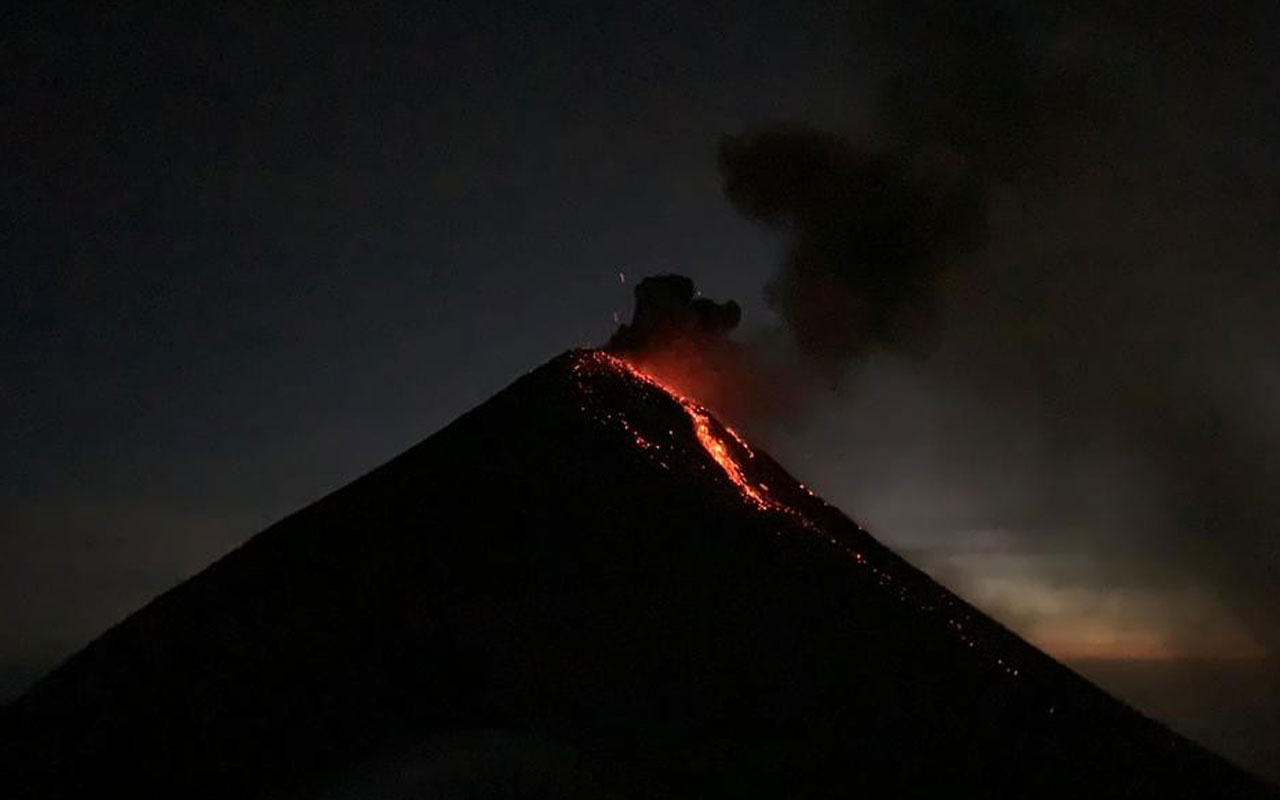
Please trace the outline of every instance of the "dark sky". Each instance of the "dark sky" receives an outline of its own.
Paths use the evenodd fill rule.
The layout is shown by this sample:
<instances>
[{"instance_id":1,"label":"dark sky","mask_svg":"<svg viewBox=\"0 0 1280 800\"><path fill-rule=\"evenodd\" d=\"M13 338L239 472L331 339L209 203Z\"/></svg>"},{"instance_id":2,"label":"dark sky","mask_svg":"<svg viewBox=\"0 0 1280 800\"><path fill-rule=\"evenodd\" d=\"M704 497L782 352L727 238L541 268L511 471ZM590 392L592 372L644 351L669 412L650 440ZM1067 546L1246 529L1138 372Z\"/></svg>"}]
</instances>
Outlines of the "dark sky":
<instances>
[{"instance_id":1,"label":"dark sky","mask_svg":"<svg viewBox=\"0 0 1280 800\"><path fill-rule=\"evenodd\" d=\"M739 222L720 196L714 158L719 135L762 117L793 116L837 123L853 114L847 31L838 14L796 14L784 7L743 16L732 4L695 10L596 4L517 8L509 4L420 4L281 12L276 4L244 3L205 13L157 7L98 14L44 6L7 25L6 147L3 348L5 590L0 642L63 649L273 519L387 459L563 348L604 340L630 299L617 274L678 269L755 304L773 252L764 235Z\"/></svg>"},{"instance_id":2,"label":"dark sky","mask_svg":"<svg viewBox=\"0 0 1280 800\"><path fill-rule=\"evenodd\" d=\"M42 2L0 17L4 169L0 176L0 664L17 684L280 516L378 465L564 348L603 341L629 309L630 281L651 272L685 272L709 295L743 303L745 339L786 340L764 294L787 240L739 215L723 196L716 152L721 137L777 120L810 124L873 147L940 143L986 181L990 235L942 298L941 343L928 359L877 352L847 367L837 391L817 391L802 416L761 432L784 463L917 562L1045 648L1065 658L1235 659L1264 664L1280 640L1275 488L1280 429L1276 256L1280 249L1280 27L1267 3L902 3L310 3L217 3L203 10L140 2L109 10Z\"/></svg>"}]
</instances>

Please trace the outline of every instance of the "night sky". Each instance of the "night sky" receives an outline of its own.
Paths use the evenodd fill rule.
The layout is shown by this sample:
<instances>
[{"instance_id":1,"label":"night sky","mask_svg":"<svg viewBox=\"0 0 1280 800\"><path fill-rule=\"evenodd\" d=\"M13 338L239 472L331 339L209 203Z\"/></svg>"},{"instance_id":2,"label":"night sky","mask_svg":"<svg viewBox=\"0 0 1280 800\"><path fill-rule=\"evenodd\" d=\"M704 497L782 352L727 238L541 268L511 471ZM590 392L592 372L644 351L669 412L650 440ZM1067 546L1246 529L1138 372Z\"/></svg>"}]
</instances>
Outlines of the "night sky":
<instances>
[{"instance_id":1,"label":"night sky","mask_svg":"<svg viewBox=\"0 0 1280 800\"><path fill-rule=\"evenodd\" d=\"M1268 2L1002 3L856 0L851 3L330 4L220 3L201 9L137 3L109 10L44 2L0 16L0 120L5 156L0 183L0 700L131 611L277 519L379 465L565 348L603 342L630 310L631 285L647 273L683 272L710 296L743 304L742 340L789 364L805 395L783 418L739 420L794 472L907 557L1053 655L1092 666L1097 678L1252 764L1280 751L1280 550L1276 530L1280 443L1280 274L1280 13ZM781 122L833 132L864 152L940 152L982 184L986 236L947 265L927 348L873 344L832 363L813 364L773 293L803 238L747 218L725 196L717 155L722 138ZM1160 662L1156 671L1115 677L1137 662Z\"/></svg>"}]
</instances>

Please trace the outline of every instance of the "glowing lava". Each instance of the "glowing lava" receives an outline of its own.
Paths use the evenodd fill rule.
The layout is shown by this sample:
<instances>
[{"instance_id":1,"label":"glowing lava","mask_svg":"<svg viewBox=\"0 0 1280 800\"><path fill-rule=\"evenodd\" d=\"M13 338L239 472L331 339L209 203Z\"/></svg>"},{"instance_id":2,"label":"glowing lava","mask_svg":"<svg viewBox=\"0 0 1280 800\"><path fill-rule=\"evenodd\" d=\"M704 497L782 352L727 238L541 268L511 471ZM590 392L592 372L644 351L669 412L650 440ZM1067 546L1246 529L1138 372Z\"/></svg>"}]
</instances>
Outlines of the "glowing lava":
<instances>
[{"instance_id":1,"label":"glowing lava","mask_svg":"<svg viewBox=\"0 0 1280 800\"><path fill-rule=\"evenodd\" d=\"M925 591L895 578L896 569L877 558L870 557L843 537L811 521L804 512L775 498L766 483L749 478L743 461L757 457L747 441L735 430L715 419L708 409L637 365L604 351L579 351L573 371L606 370L663 392L680 406L689 418L700 446L745 500L760 511L781 513L850 558L861 568L870 572L875 584L943 625L965 650L977 650L992 667L1011 677L1018 677L1022 669L1002 650L991 649L982 641L980 632L972 629L970 616L962 612L957 616L957 598L939 587ZM650 453L663 468L670 469L666 456L682 446L675 431L667 431L670 444L661 441L661 432L647 431L647 436L619 409L594 409L601 419L619 426L631 436L637 447ZM817 501L821 499L801 484L801 489ZM580 383L580 387L589 394L591 383Z\"/></svg>"},{"instance_id":2,"label":"glowing lava","mask_svg":"<svg viewBox=\"0 0 1280 800\"><path fill-rule=\"evenodd\" d=\"M700 404L631 363L608 353L594 350L589 356L596 364L626 373L634 379L662 391L674 399L689 416L700 445L746 499L761 510L795 513L769 496L764 485L751 482L728 441L716 428L722 429L733 441L734 446L748 458L754 458L754 453L741 435L728 426L713 420L709 411ZM632 431L641 447L648 449L653 445Z\"/></svg>"},{"instance_id":3,"label":"glowing lava","mask_svg":"<svg viewBox=\"0 0 1280 800\"><path fill-rule=\"evenodd\" d=\"M699 407L690 405L688 401L678 397L693 421L699 442L708 453L746 497L762 509L777 508L778 504L766 497L762 489L754 486L748 481L741 467L730 452L725 442L713 432L707 412ZM737 441L742 441L736 434L732 434Z\"/></svg>"}]
</instances>

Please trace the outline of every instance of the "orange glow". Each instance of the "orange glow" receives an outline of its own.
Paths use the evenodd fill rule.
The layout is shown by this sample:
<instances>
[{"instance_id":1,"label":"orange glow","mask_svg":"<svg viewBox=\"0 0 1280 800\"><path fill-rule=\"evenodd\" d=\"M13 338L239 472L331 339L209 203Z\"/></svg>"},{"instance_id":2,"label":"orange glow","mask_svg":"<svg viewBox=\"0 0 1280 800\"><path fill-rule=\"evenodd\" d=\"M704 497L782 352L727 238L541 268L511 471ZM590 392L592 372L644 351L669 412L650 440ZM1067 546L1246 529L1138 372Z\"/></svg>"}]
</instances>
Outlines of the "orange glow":
<instances>
[{"instance_id":1,"label":"orange glow","mask_svg":"<svg viewBox=\"0 0 1280 800\"><path fill-rule=\"evenodd\" d=\"M1130 633L1119 635L1112 631L1091 629L1085 623L1075 628L1035 630L1027 637L1029 641L1060 660L1158 660L1163 661L1181 658L1182 654L1173 649L1158 633Z\"/></svg>"},{"instance_id":2,"label":"orange glow","mask_svg":"<svg viewBox=\"0 0 1280 800\"><path fill-rule=\"evenodd\" d=\"M1053 620L1038 625L1034 624L1024 633L1029 641L1061 660L1135 660L1158 661L1203 660L1254 660L1266 658L1266 651L1240 625L1227 622L1223 628L1205 636L1203 640L1187 641L1187 636L1177 636L1176 621L1162 619L1140 620L1150 628L1142 629L1132 622L1127 627L1109 619L1084 619Z\"/></svg>"},{"instance_id":3,"label":"orange glow","mask_svg":"<svg viewBox=\"0 0 1280 800\"><path fill-rule=\"evenodd\" d=\"M777 505L763 493L763 487L757 488L748 481L741 468L730 452L725 442L713 432L707 412L701 408L688 404L688 401L681 400L693 420L697 436L702 446L746 497L762 509L770 509ZM739 443L743 441L738 435L725 427Z\"/></svg>"},{"instance_id":4,"label":"orange glow","mask_svg":"<svg viewBox=\"0 0 1280 800\"><path fill-rule=\"evenodd\" d=\"M950 555L945 569L970 600L1050 655L1063 660L1143 660L1148 661L1254 659L1265 657L1266 652L1249 631L1215 595L1192 584L1170 589L1149 586L1100 584L1087 566L1080 575L1064 571L1060 557L979 552L965 556Z\"/></svg>"},{"instance_id":5,"label":"orange glow","mask_svg":"<svg viewBox=\"0 0 1280 800\"><path fill-rule=\"evenodd\" d=\"M616 356L595 350L591 355L599 364L621 371L649 386L659 389L677 401L690 418L700 445L746 499L761 510L795 513L769 496L766 485L750 481L738 458L742 456L754 459L754 453L743 437L730 427L714 421L709 411L699 403L635 365ZM623 420L623 426L636 440L637 445L650 450L654 445L638 434L627 421ZM729 436L728 440L717 431L717 426ZM735 447L740 455L735 455Z\"/></svg>"},{"instance_id":6,"label":"orange glow","mask_svg":"<svg viewBox=\"0 0 1280 800\"><path fill-rule=\"evenodd\" d=\"M575 371L594 369L607 370L661 391L677 403L689 418L699 445L718 469L734 486L743 498L759 511L781 513L806 530L819 536L829 545L869 572L876 585L929 615L948 615L939 620L963 647L982 653L994 668L1015 679L1020 675L1021 667L1002 654L987 652L978 630L972 630L968 614L953 615L948 610L954 604L947 595L929 591L923 592L896 578L894 570L867 556L851 543L811 521L805 513L777 498L766 483L752 476L751 462L757 455L739 432L715 419L707 408L642 367L606 352L585 351L574 367ZM662 432L648 431L647 438L621 410L603 410L600 419L618 426L632 438L638 448L649 452L663 468L671 469L665 458L670 445L662 442ZM667 430L667 436L680 447L676 431ZM806 487L800 486L809 496L821 500ZM589 384L583 389L590 393Z\"/></svg>"}]
</instances>

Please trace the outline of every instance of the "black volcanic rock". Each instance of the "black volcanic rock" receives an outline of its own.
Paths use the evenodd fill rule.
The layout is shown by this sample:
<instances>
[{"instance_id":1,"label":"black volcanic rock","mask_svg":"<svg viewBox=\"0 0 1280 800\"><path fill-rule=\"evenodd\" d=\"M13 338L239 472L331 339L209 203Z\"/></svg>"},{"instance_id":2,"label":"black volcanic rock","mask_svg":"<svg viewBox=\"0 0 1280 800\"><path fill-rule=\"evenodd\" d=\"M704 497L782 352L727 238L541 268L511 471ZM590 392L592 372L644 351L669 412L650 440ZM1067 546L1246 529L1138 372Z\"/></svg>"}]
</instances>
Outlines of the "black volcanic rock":
<instances>
[{"instance_id":1,"label":"black volcanic rock","mask_svg":"<svg viewBox=\"0 0 1280 800\"><path fill-rule=\"evenodd\" d=\"M281 522L111 629L8 708L0 722L0 796L7 798L104 796L169 797L855 797L888 789L905 796L1048 798L1143 798L1272 797L1267 789L1229 764L1107 696L937 585L712 421L597 351L578 351L555 359L393 461ZM701 440L720 444L741 466L747 491L717 462Z\"/></svg>"}]
</instances>

